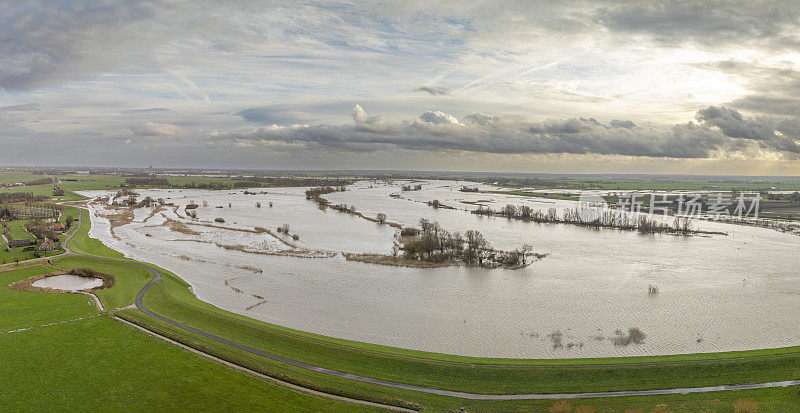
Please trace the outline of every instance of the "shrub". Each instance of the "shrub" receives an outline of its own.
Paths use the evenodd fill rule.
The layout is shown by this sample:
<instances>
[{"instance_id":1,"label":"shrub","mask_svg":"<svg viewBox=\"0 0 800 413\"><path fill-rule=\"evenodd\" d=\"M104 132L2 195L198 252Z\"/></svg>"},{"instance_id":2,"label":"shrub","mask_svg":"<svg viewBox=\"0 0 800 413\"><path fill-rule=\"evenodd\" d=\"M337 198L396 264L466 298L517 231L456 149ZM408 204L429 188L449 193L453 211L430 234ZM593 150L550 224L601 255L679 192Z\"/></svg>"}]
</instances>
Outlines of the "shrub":
<instances>
[{"instance_id":1,"label":"shrub","mask_svg":"<svg viewBox=\"0 0 800 413\"><path fill-rule=\"evenodd\" d=\"M404 237L411 236L415 236L419 235L420 231L418 229L411 227L403 227L401 231L400 235Z\"/></svg>"}]
</instances>

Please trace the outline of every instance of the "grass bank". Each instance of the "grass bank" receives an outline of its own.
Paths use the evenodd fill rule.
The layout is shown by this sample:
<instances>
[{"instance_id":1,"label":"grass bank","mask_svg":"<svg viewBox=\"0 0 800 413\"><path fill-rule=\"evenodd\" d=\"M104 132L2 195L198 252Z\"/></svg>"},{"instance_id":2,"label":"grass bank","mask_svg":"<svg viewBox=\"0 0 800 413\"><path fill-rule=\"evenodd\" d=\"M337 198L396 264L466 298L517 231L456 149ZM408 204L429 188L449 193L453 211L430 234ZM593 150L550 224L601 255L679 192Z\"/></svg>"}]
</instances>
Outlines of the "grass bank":
<instances>
[{"instance_id":1,"label":"grass bank","mask_svg":"<svg viewBox=\"0 0 800 413\"><path fill-rule=\"evenodd\" d=\"M98 311L88 296L73 294L42 294L8 290L5 286L9 283L49 269L42 267L31 269L0 272L0 359L0 375L3 379L3 395L0 399L0 411L127 411L133 408L138 411L218 411L222 409L237 411L377 411L372 409L300 393L243 374L149 336L113 320L105 315L12 333L3 333L12 329L31 327L93 315Z\"/></svg>"}]
</instances>

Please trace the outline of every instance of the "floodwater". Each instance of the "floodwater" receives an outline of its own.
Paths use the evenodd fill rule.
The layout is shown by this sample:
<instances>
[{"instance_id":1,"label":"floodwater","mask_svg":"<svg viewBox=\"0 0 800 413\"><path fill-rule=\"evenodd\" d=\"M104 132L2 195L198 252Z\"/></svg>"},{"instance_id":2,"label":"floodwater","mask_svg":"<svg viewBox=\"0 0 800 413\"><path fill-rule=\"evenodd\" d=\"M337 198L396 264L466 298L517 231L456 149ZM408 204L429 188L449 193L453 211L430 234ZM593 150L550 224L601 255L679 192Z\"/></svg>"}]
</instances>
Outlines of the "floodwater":
<instances>
[{"instance_id":1,"label":"floodwater","mask_svg":"<svg viewBox=\"0 0 800 413\"><path fill-rule=\"evenodd\" d=\"M69 274L63 274L43 278L32 283L32 286L42 288L49 288L70 291L77 291L95 288L102 286L103 282L101 279L90 277L86 277Z\"/></svg>"},{"instance_id":2,"label":"floodwater","mask_svg":"<svg viewBox=\"0 0 800 413\"><path fill-rule=\"evenodd\" d=\"M459 193L460 182L425 181L421 191L400 192L400 183L364 182L348 187L348 191L323 196L333 203L347 203L368 217L384 212L390 221L414 226L422 217L437 221L448 231L479 230L496 249L514 249L526 242L548 257L520 270L454 267L427 269L386 266L346 261L338 252L390 253L395 229L333 210L323 211L304 197L304 188L273 188L248 191L264 193L245 195L244 191L140 190L140 197L148 195L178 204L178 215L170 209L149 218L151 209L138 209L133 222L110 231L109 221L93 213L91 235L129 256L166 267L188 281L199 298L225 309L283 326L346 339L442 353L490 357L557 358L650 355L723 351L790 346L800 344L800 263L800 237L766 229L700 221L694 225L704 230L723 231L729 235L698 236L648 235L609 229L593 229L560 224L541 224L472 215L462 209L474 209L477 201L497 209L508 203L540 209L575 207L576 202L485 193ZM300 240L279 236L303 249L328 252L328 258L306 258L245 252L223 246L278 255L292 248L271 235L190 224L191 234L174 231L164 224L167 218L189 223L183 216L183 206L192 202L202 205L196 210L200 222L239 229L274 228L287 223ZM636 327L647 336L642 343L622 345L615 339ZM434 209L423 203L434 199L458 209ZM100 204L91 208L100 215L107 213ZM658 294L648 294L649 285L658 286ZM95 190L89 196L109 193ZM218 216L225 224L213 223Z\"/></svg>"}]
</instances>

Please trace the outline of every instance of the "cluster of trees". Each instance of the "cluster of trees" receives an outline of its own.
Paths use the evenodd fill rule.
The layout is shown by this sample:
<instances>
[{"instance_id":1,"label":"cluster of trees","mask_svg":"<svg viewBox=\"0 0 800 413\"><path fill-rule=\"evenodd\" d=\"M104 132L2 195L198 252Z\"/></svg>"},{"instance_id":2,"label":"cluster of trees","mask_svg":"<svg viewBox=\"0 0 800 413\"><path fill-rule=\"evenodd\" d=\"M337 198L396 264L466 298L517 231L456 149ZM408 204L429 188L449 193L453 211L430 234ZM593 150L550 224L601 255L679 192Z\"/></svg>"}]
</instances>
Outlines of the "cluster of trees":
<instances>
[{"instance_id":1,"label":"cluster of trees","mask_svg":"<svg viewBox=\"0 0 800 413\"><path fill-rule=\"evenodd\" d=\"M326 205L330 208L337 211L345 213L354 214L358 211L356 211L356 207L357 206L353 205L348 206L348 205L344 203L339 203L341 204L331 205L332 204Z\"/></svg>"},{"instance_id":2,"label":"cluster of trees","mask_svg":"<svg viewBox=\"0 0 800 413\"><path fill-rule=\"evenodd\" d=\"M436 209L442 208L443 209L455 209L454 207L441 203L438 199L434 199L434 200L425 202L427 205L432 207Z\"/></svg>"},{"instance_id":3,"label":"cluster of trees","mask_svg":"<svg viewBox=\"0 0 800 413\"><path fill-rule=\"evenodd\" d=\"M42 201L47 199L47 196L35 195L31 192L9 192L7 193L0 193L0 204L5 203L33 202L37 202Z\"/></svg>"},{"instance_id":4,"label":"cluster of trees","mask_svg":"<svg viewBox=\"0 0 800 413\"><path fill-rule=\"evenodd\" d=\"M299 235L297 234L289 234L290 228L289 224L283 224L277 228L277 233L282 233L288 236L289 236L293 237L291 238L296 241L300 239Z\"/></svg>"},{"instance_id":5,"label":"cluster of trees","mask_svg":"<svg viewBox=\"0 0 800 413\"><path fill-rule=\"evenodd\" d=\"M458 232L452 233L442 228L438 222L425 220L424 218L419 221L420 229L406 228L400 231L403 238L403 253L406 258L434 262L462 261L467 265L474 265L490 267L502 266L511 267L527 264L527 256L532 252L532 247L526 244L514 251L508 252L494 250L480 232L475 230L468 230L463 235Z\"/></svg>"},{"instance_id":6,"label":"cluster of trees","mask_svg":"<svg viewBox=\"0 0 800 413\"><path fill-rule=\"evenodd\" d=\"M475 192L475 193L479 192L478 188L477 187L473 187L463 186L460 188L460 192Z\"/></svg>"},{"instance_id":7,"label":"cluster of trees","mask_svg":"<svg viewBox=\"0 0 800 413\"><path fill-rule=\"evenodd\" d=\"M130 189L124 189L126 190L116 192L112 205L120 205L134 208L149 207L153 205L158 202L148 196L139 202L138 198L138 194Z\"/></svg>"},{"instance_id":8,"label":"cluster of trees","mask_svg":"<svg viewBox=\"0 0 800 413\"><path fill-rule=\"evenodd\" d=\"M6 183L0 184L0 187L23 186L28 186L43 185L56 183L55 179L51 177L42 178L28 181L21 182L21 186L14 183Z\"/></svg>"},{"instance_id":9,"label":"cluster of trees","mask_svg":"<svg viewBox=\"0 0 800 413\"><path fill-rule=\"evenodd\" d=\"M305 191L306 199L310 200L314 200L318 202L319 199L324 199L320 196L327 194L337 192L341 192L346 191L346 186L342 185L338 186L325 186L313 187Z\"/></svg>"},{"instance_id":10,"label":"cluster of trees","mask_svg":"<svg viewBox=\"0 0 800 413\"><path fill-rule=\"evenodd\" d=\"M800 192L796 191L794 193L788 194L769 193L767 196L767 200L779 200L795 202L800 202ZM732 199L736 197L732 195Z\"/></svg>"},{"instance_id":11,"label":"cluster of trees","mask_svg":"<svg viewBox=\"0 0 800 413\"><path fill-rule=\"evenodd\" d=\"M545 223L563 223L600 228L610 228L626 230L635 230L642 234L665 233L689 234L696 232L692 227L692 221L686 217L675 217L672 225L667 224L646 215L636 215L625 212L606 209L595 215L591 213L583 214L579 208L566 208L560 217L555 208L550 208L546 211L534 210L528 206L516 206L508 204L498 211L494 211L490 208L481 206L473 212L474 214L492 216L501 216L506 218Z\"/></svg>"},{"instance_id":12,"label":"cluster of trees","mask_svg":"<svg viewBox=\"0 0 800 413\"><path fill-rule=\"evenodd\" d=\"M222 190L236 188L236 186L227 184L223 182L205 182L199 183L194 182L178 186L173 184L172 187L182 188L187 189L201 189L218 190Z\"/></svg>"},{"instance_id":13,"label":"cluster of trees","mask_svg":"<svg viewBox=\"0 0 800 413\"><path fill-rule=\"evenodd\" d=\"M152 176L147 177L133 177L125 179L126 184L132 186L146 186L169 187L170 183L167 178Z\"/></svg>"},{"instance_id":14,"label":"cluster of trees","mask_svg":"<svg viewBox=\"0 0 800 413\"><path fill-rule=\"evenodd\" d=\"M500 177L492 176L480 180L484 183L504 187L528 187L551 188L582 189L597 189L601 187L597 184L608 183L599 180L595 181L575 181L567 177L548 178L538 177Z\"/></svg>"},{"instance_id":15,"label":"cluster of trees","mask_svg":"<svg viewBox=\"0 0 800 413\"><path fill-rule=\"evenodd\" d=\"M53 204L37 204L27 203L24 205L15 204L11 205L0 204L0 220L27 219L31 219L54 218L59 216L61 208L61 206Z\"/></svg>"},{"instance_id":16,"label":"cluster of trees","mask_svg":"<svg viewBox=\"0 0 800 413\"><path fill-rule=\"evenodd\" d=\"M422 185L420 184L413 185L413 186L409 184L410 185L402 185L401 188L402 191L418 191L422 189Z\"/></svg>"},{"instance_id":17,"label":"cluster of trees","mask_svg":"<svg viewBox=\"0 0 800 413\"><path fill-rule=\"evenodd\" d=\"M240 176L231 178L234 182L234 187L250 187L260 185L283 187L306 187L323 186L342 187L354 183L349 179L314 177L269 177L263 176L245 177Z\"/></svg>"},{"instance_id":18,"label":"cluster of trees","mask_svg":"<svg viewBox=\"0 0 800 413\"><path fill-rule=\"evenodd\" d=\"M36 238L39 240L54 240L58 239L58 234L54 231L52 227L52 223L36 219L37 220L30 220L25 223L25 229Z\"/></svg>"},{"instance_id":19,"label":"cluster of trees","mask_svg":"<svg viewBox=\"0 0 800 413\"><path fill-rule=\"evenodd\" d=\"M306 190L306 199L312 200L318 204L321 209L329 208L343 213L356 214L356 209L355 205L348 205L344 203L333 205L326 199L321 196L329 193L346 191L346 186L340 186L336 187L328 186L324 187L316 187Z\"/></svg>"}]
</instances>

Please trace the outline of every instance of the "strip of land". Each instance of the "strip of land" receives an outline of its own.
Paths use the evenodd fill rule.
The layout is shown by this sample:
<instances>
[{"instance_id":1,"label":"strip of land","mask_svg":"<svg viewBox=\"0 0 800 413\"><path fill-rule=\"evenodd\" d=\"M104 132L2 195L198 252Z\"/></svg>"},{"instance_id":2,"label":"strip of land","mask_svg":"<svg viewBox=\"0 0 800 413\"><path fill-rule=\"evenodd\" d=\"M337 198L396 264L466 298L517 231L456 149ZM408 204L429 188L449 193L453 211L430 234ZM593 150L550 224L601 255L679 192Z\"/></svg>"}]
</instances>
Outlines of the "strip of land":
<instances>
[{"instance_id":1,"label":"strip of land","mask_svg":"<svg viewBox=\"0 0 800 413\"><path fill-rule=\"evenodd\" d=\"M782 392L783 386L798 385L792 379L800 376L800 349L794 348L725 353L634 358L541 360L487 359L425 353L335 339L280 327L221 310L195 298L185 282L170 272L151 265L124 259L119 253L88 237L89 213L82 210L82 225L71 234L67 246L72 252L53 260L55 267L62 269L86 266L115 275L117 282L110 290L97 292L98 297L114 314L162 336L245 368L320 392L407 408L445 410L463 407L473 410L522 409L549 406L556 399L574 398L577 394L592 395L591 406L601 409L620 404L609 399L623 397L628 406L645 406L670 401L699 408L714 406L711 400L731 406L740 399L767 406L797 406L794 391ZM714 396L706 398L697 393L691 401L682 395L690 387ZM544 400L524 400L530 395L541 395ZM126 308L135 302L137 309Z\"/></svg>"}]
</instances>

